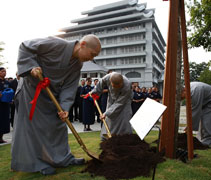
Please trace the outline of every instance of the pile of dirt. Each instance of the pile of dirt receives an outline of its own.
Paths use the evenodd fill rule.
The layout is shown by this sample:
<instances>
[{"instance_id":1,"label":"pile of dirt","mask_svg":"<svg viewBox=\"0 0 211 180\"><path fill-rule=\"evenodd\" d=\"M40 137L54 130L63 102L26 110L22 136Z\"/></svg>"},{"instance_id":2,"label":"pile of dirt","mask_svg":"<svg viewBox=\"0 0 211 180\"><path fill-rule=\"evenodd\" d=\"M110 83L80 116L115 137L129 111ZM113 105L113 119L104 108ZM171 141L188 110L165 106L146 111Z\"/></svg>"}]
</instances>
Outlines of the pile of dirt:
<instances>
[{"instance_id":1,"label":"pile of dirt","mask_svg":"<svg viewBox=\"0 0 211 180\"><path fill-rule=\"evenodd\" d=\"M178 137L177 148L181 148L182 149L187 150L187 134L185 133L181 133L177 135L179 136ZM209 148L209 146L207 145L202 144L196 137L193 137L193 142L194 150L198 149L199 150L204 150Z\"/></svg>"},{"instance_id":2,"label":"pile of dirt","mask_svg":"<svg viewBox=\"0 0 211 180\"><path fill-rule=\"evenodd\" d=\"M161 154L156 152L156 148L151 148L149 144L144 141L140 140L140 139L135 133L130 135L112 136L113 137L105 141L100 144L100 148L103 150L99 157L102 162L94 160L89 161L87 166L84 171L96 175L103 176L110 180L124 179L133 178L139 176L149 176L151 171L156 165L158 163L165 161Z\"/></svg>"}]
</instances>

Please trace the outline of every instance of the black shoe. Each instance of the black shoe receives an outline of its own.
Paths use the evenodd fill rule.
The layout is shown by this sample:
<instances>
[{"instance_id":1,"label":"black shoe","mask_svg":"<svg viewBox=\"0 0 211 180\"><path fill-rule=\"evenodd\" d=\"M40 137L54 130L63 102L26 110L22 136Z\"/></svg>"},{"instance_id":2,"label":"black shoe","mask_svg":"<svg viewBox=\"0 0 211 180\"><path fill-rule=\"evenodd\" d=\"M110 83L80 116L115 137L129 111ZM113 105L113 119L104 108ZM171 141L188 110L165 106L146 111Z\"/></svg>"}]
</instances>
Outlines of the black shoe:
<instances>
[{"instance_id":1,"label":"black shoe","mask_svg":"<svg viewBox=\"0 0 211 180\"><path fill-rule=\"evenodd\" d=\"M85 159L83 158L74 158L70 163L70 165L81 165L85 164Z\"/></svg>"},{"instance_id":2,"label":"black shoe","mask_svg":"<svg viewBox=\"0 0 211 180\"><path fill-rule=\"evenodd\" d=\"M92 131L92 129L91 128L87 128L87 131Z\"/></svg>"},{"instance_id":3,"label":"black shoe","mask_svg":"<svg viewBox=\"0 0 211 180\"><path fill-rule=\"evenodd\" d=\"M56 172L55 168L51 167L47 167L47 168L41 170L40 173L43 175L51 175L56 174Z\"/></svg>"},{"instance_id":4,"label":"black shoe","mask_svg":"<svg viewBox=\"0 0 211 180\"><path fill-rule=\"evenodd\" d=\"M84 128L84 131L88 131L88 129L86 128Z\"/></svg>"}]
</instances>

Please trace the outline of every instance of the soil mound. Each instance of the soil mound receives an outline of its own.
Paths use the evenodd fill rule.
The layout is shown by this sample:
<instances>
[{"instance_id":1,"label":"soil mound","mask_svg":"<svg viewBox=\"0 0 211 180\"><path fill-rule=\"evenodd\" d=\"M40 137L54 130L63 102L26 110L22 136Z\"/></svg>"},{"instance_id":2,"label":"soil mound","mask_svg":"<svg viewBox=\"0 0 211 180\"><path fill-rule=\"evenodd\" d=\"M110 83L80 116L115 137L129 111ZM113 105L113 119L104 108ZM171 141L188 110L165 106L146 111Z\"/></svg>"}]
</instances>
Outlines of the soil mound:
<instances>
[{"instance_id":1,"label":"soil mound","mask_svg":"<svg viewBox=\"0 0 211 180\"><path fill-rule=\"evenodd\" d=\"M135 134L131 134L129 135L113 136L109 139L105 141L100 144L100 148L103 150L99 157L102 163L98 162L99 161L93 160L89 161L87 167L84 171L88 172L95 175L103 176L110 180L124 179L133 178L139 176L149 176L151 171L156 165L157 163L161 163L165 160L160 153L156 153L156 148L151 148L149 144L144 141L140 140L140 138Z\"/></svg>"},{"instance_id":2,"label":"soil mound","mask_svg":"<svg viewBox=\"0 0 211 180\"><path fill-rule=\"evenodd\" d=\"M178 134L178 142L177 147L182 149L187 150L187 134L185 133L182 133ZM209 148L209 146L207 145L202 144L196 137L193 137L193 142L194 150L196 149L200 150L204 150Z\"/></svg>"}]
</instances>

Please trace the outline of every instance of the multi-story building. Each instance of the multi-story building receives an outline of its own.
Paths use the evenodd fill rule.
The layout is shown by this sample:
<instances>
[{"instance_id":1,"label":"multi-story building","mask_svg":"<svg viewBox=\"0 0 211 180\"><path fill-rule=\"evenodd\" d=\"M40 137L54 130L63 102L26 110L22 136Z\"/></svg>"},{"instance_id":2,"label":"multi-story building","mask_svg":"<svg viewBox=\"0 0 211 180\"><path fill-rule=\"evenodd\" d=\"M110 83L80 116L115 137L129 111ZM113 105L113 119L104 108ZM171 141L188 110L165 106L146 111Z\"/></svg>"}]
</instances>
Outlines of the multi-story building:
<instances>
[{"instance_id":1,"label":"multi-story building","mask_svg":"<svg viewBox=\"0 0 211 180\"><path fill-rule=\"evenodd\" d=\"M117 2L95 7L91 10L80 13L87 16L77 19L71 21L71 23L76 23L78 24L60 30L66 33L60 36L68 40L80 39L83 36L89 34L95 34L100 38L102 45L102 49L100 55L95 58L96 63L105 67L108 69L118 72L129 78L131 82L139 82L140 86L150 87L154 85L158 85L162 89L164 66L165 55L164 57L166 43L165 42L155 21L154 12L155 14L155 9L146 9L147 3L142 3L138 4L138 0L125 0Z\"/></svg>"}]
</instances>

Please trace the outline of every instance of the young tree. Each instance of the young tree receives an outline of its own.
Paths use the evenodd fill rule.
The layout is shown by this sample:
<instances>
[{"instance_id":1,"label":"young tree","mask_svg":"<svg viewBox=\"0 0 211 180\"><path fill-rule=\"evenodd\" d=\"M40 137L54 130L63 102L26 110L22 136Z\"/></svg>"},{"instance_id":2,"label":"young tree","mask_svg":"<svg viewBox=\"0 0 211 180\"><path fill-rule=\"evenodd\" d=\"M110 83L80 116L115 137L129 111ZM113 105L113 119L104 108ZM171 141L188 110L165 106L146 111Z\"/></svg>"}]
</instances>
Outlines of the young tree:
<instances>
[{"instance_id":1,"label":"young tree","mask_svg":"<svg viewBox=\"0 0 211 180\"><path fill-rule=\"evenodd\" d=\"M206 51L210 51L211 49L211 30L210 32L211 24L211 18L210 14L211 10L211 0L189 0L189 3L187 4L188 10L190 16L190 20L188 23L189 28L192 27L193 27L193 31L191 31L189 36L188 39L188 43L191 48L194 47L198 47L202 46Z\"/></svg>"}]
</instances>

